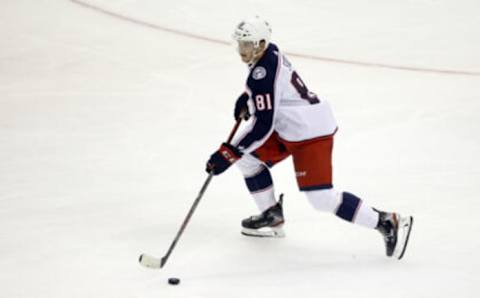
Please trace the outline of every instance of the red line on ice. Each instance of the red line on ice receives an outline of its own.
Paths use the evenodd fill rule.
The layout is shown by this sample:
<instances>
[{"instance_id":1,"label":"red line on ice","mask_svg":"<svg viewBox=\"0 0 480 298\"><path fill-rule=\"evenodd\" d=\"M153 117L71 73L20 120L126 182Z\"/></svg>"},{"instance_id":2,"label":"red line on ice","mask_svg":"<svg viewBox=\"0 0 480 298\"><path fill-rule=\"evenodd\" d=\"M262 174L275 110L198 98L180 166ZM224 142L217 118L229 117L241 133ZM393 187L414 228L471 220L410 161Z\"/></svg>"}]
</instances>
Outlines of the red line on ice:
<instances>
[{"instance_id":1,"label":"red line on ice","mask_svg":"<svg viewBox=\"0 0 480 298\"><path fill-rule=\"evenodd\" d=\"M467 71L443 69L437 69L408 66L386 64L343 59L324 57L299 53L285 52L287 55L300 58L331 63L354 65L366 67L384 68L387 69L411 71L427 73L474 76L480 76L480 72ZM185 37L222 45L229 45L230 43L226 41L212 38L183 31L169 28L161 26L144 21L136 19L123 15L108 10L80 0L70 0L71 2L110 16L125 21L156 30L166 32Z\"/></svg>"}]
</instances>

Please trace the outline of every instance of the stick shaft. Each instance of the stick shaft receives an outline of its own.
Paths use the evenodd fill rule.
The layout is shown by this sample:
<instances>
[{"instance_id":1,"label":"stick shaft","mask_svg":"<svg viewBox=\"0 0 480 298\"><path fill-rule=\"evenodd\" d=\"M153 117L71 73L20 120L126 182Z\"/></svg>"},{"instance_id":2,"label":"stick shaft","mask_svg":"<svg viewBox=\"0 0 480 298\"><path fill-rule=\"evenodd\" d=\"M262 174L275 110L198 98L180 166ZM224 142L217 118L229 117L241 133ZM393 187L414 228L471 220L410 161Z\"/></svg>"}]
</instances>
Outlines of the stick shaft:
<instances>
[{"instance_id":1,"label":"stick shaft","mask_svg":"<svg viewBox=\"0 0 480 298\"><path fill-rule=\"evenodd\" d=\"M185 229L199 203L213 176L213 172L211 172L208 176L203 185L198 195L190 209L179 230L177 233L175 238L171 244L166 254L161 260L161 267L163 267L167 261L169 257L172 252Z\"/></svg>"},{"instance_id":2,"label":"stick shaft","mask_svg":"<svg viewBox=\"0 0 480 298\"><path fill-rule=\"evenodd\" d=\"M166 263L169 257L172 252L190 220L202 197L211 181L213 177L213 172L214 171L210 172L203 185L200 191L191 207L180 228L170 246L166 254L161 258L161 262L160 267L162 268ZM241 122L241 118L237 120L237 121L230 134L228 138L227 143L231 142L235 134L238 129Z\"/></svg>"},{"instance_id":3,"label":"stick shaft","mask_svg":"<svg viewBox=\"0 0 480 298\"><path fill-rule=\"evenodd\" d=\"M230 134L227 140L227 143L231 143L232 140L237 131L242 120L242 118L239 118L236 122L236 123L231 132L230 133Z\"/></svg>"}]
</instances>

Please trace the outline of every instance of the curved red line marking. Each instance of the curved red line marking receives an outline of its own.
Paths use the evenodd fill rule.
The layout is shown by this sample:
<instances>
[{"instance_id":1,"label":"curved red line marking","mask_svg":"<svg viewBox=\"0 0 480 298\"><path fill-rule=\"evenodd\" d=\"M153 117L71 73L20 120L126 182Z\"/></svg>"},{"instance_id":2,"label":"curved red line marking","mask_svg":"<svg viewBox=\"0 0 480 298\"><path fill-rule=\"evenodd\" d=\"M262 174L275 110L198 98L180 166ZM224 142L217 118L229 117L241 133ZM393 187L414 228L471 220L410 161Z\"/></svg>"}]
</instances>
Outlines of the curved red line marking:
<instances>
[{"instance_id":1,"label":"curved red line marking","mask_svg":"<svg viewBox=\"0 0 480 298\"><path fill-rule=\"evenodd\" d=\"M466 71L442 69L436 69L416 67L367 62L343 59L325 57L289 52L284 52L290 56L305 59L325 62L351 65L399 70L441 74L475 76L480 76L480 72ZM118 19L153 29L185 37L222 45L229 45L230 43L226 41L207 37L191 33L165 27L139 20L123 15L102 8L79 0L69 0L72 2L79 5L96 11Z\"/></svg>"}]
</instances>

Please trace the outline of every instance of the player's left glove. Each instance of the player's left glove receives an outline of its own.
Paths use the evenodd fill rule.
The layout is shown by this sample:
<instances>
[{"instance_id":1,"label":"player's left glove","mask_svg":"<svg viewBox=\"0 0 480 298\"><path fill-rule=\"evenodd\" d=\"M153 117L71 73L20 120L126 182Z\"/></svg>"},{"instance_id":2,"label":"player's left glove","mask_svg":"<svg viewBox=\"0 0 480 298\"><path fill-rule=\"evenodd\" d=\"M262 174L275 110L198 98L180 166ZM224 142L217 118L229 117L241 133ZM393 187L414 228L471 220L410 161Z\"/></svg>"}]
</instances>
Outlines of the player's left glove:
<instances>
[{"instance_id":1,"label":"player's left glove","mask_svg":"<svg viewBox=\"0 0 480 298\"><path fill-rule=\"evenodd\" d=\"M242 154L238 149L231 145L227 143L223 143L217 151L213 153L207 163L206 170L209 174L212 170L214 175L218 175L222 173L230 167L236 161L241 158Z\"/></svg>"},{"instance_id":2,"label":"player's left glove","mask_svg":"<svg viewBox=\"0 0 480 298\"><path fill-rule=\"evenodd\" d=\"M242 118L245 120L249 119L251 115L250 116L248 105L249 95L245 92L238 97L238 98L235 104L234 115L235 120Z\"/></svg>"}]
</instances>

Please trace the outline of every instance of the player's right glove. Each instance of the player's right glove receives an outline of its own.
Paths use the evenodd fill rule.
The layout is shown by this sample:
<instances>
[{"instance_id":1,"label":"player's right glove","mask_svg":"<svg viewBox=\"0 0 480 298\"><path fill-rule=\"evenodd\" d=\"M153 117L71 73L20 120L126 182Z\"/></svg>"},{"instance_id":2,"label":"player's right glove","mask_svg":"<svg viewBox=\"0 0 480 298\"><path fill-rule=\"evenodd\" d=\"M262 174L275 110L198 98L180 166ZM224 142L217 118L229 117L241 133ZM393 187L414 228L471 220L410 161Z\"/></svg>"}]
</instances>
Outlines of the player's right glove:
<instances>
[{"instance_id":1,"label":"player's right glove","mask_svg":"<svg viewBox=\"0 0 480 298\"><path fill-rule=\"evenodd\" d=\"M227 143L223 143L219 149L213 154L211 156L207 163L206 170L209 174L212 170L214 175L218 175L222 173L230 167L234 163L241 158L242 154L238 149L231 145Z\"/></svg>"},{"instance_id":2,"label":"player's right glove","mask_svg":"<svg viewBox=\"0 0 480 298\"><path fill-rule=\"evenodd\" d=\"M250 116L248 105L249 95L245 92L239 96L239 97L236 102L235 106L234 115L235 120L241 119L242 115L244 120L248 120Z\"/></svg>"}]
</instances>

